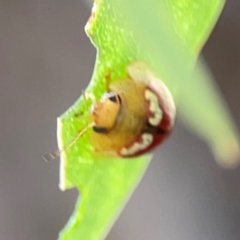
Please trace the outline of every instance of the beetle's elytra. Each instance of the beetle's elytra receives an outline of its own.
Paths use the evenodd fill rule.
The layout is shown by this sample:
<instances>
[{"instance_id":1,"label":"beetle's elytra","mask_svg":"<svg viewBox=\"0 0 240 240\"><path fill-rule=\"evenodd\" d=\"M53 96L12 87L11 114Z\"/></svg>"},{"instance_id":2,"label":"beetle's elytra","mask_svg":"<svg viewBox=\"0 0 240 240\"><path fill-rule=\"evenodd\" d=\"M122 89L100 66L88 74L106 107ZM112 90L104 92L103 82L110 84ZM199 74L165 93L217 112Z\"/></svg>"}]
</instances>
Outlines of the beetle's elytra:
<instances>
[{"instance_id":1,"label":"beetle's elytra","mask_svg":"<svg viewBox=\"0 0 240 240\"><path fill-rule=\"evenodd\" d=\"M138 62L134 62L126 68L128 77L118 80L110 84L108 88L108 92L104 95L100 101L92 106L91 116L95 123L94 130L90 135L90 141L97 152L109 155L113 155L123 157L133 157L147 153L163 142L169 134L173 128L175 120L175 115L176 111L173 99L169 91L163 82L154 75L144 63Z\"/></svg>"}]
</instances>

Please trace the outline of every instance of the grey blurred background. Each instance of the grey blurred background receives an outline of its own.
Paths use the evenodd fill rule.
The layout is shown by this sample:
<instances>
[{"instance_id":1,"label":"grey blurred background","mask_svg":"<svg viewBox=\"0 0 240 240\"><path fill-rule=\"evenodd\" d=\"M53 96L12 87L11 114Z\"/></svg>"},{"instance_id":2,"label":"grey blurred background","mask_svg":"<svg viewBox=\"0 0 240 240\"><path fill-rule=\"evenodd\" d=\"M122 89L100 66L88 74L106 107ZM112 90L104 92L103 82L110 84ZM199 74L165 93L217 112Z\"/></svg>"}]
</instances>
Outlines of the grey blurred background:
<instances>
[{"instance_id":1,"label":"grey blurred background","mask_svg":"<svg viewBox=\"0 0 240 240\"><path fill-rule=\"evenodd\" d=\"M40 155L56 149L57 145L55 136L56 120L79 96L91 77L96 52L83 30L91 9L82 0L0 0L0 174L0 240L56 240L59 231L64 225L72 213L77 195L77 190L62 192L58 189L59 162L44 163ZM233 170L223 170L218 167L204 142L187 131L181 124L177 124L174 134L164 146L157 151L144 178L107 238L109 240L227 240L240 240L240 168ZM239 108L240 94L240 1L228 0L222 16L204 50L204 55L231 109L237 123L240 127L240 112Z\"/></svg>"}]
</instances>

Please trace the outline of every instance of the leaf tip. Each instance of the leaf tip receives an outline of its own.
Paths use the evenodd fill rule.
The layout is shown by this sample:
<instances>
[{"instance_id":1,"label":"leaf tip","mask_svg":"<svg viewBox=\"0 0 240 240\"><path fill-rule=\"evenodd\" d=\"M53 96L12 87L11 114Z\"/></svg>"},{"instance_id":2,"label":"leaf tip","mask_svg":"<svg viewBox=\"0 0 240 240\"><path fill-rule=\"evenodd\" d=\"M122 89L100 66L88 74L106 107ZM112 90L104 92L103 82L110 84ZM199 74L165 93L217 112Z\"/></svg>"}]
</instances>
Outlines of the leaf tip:
<instances>
[{"instance_id":1,"label":"leaf tip","mask_svg":"<svg viewBox=\"0 0 240 240\"><path fill-rule=\"evenodd\" d=\"M229 169L233 169L239 166L240 164L240 144L238 140L234 139L228 139L224 141L223 141L219 144L218 145L213 147L213 152L216 159L218 163L221 167Z\"/></svg>"}]
</instances>

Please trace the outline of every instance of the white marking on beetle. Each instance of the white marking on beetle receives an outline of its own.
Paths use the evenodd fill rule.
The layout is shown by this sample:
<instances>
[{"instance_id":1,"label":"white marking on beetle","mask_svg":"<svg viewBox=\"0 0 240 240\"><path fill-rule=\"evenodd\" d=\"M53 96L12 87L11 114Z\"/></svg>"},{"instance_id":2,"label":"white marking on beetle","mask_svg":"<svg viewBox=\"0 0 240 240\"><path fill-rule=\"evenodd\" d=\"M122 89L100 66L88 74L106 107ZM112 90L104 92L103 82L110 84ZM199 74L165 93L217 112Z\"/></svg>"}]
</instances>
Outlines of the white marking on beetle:
<instances>
[{"instance_id":1,"label":"white marking on beetle","mask_svg":"<svg viewBox=\"0 0 240 240\"><path fill-rule=\"evenodd\" d=\"M152 92L151 91L147 89L146 91L145 89L145 97L147 100L151 100L150 99Z\"/></svg>"},{"instance_id":2,"label":"white marking on beetle","mask_svg":"<svg viewBox=\"0 0 240 240\"><path fill-rule=\"evenodd\" d=\"M150 117L149 120L149 122L152 124L150 125L157 126L158 126L162 118L162 111L158 109L158 110L154 112L154 117Z\"/></svg>"},{"instance_id":3,"label":"white marking on beetle","mask_svg":"<svg viewBox=\"0 0 240 240\"><path fill-rule=\"evenodd\" d=\"M120 150L120 154L123 155L129 155L129 152L127 148L123 148Z\"/></svg>"},{"instance_id":4,"label":"white marking on beetle","mask_svg":"<svg viewBox=\"0 0 240 240\"><path fill-rule=\"evenodd\" d=\"M154 115L153 117L149 117L149 121L151 125L156 126L158 126L162 118L163 113L162 112L161 107L160 109L158 100L157 96L154 93L147 89L146 91L145 89L145 97L150 103L149 109Z\"/></svg>"},{"instance_id":5,"label":"white marking on beetle","mask_svg":"<svg viewBox=\"0 0 240 240\"><path fill-rule=\"evenodd\" d=\"M152 134L148 134L146 133L141 136L142 140L142 142L136 142L131 146L127 149L128 148L123 148L120 150L120 154L124 156L131 155L132 155L138 152L138 151L146 149L149 145L150 146L153 141L153 137Z\"/></svg>"},{"instance_id":6,"label":"white marking on beetle","mask_svg":"<svg viewBox=\"0 0 240 240\"><path fill-rule=\"evenodd\" d=\"M139 143L135 142L129 149L129 153L132 154L133 154L139 151Z\"/></svg>"},{"instance_id":7,"label":"white marking on beetle","mask_svg":"<svg viewBox=\"0 0 240 240\"><path fill-rule=\"evenodd\" d=\"M148 147L152 142L153 141L153 137L152 134L146 133L145 132L142 136L142 140L143 140L141 145L143 146L140 146L144 148L143 149Z\"/></svg>"}]
</instances>

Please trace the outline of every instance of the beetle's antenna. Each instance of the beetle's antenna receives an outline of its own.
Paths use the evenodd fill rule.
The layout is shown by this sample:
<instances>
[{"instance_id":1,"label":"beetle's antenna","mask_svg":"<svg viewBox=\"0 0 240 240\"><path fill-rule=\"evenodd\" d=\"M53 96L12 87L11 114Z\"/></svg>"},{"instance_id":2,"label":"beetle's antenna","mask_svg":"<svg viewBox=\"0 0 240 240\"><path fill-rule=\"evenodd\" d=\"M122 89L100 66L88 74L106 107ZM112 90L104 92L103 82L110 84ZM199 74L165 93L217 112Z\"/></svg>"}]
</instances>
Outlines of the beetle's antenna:
<instances>
[{"instance_id":1,"label":"beetle's antenna","mask_svg":"<svg viewBox=\"0 0 240 240\"><path fill-rule=\"evenodd\" d=\"M62 148L64 149L58 149L57 151L50 153L46 154L42 156L45 161L48 162L57 158L61 155L61 153L65 151L73 145L87 130L92 127L96 125L94 124L96 123L92 122L88 124L76 135L76 137L71 140L67 145Z\"/></svg>"}]
</instances>

